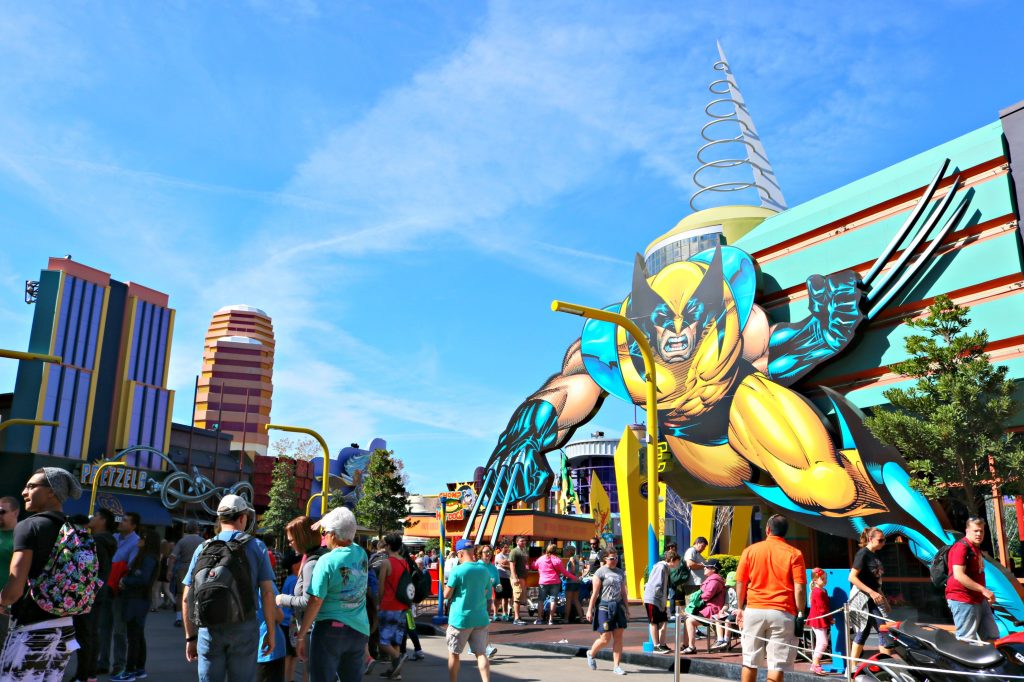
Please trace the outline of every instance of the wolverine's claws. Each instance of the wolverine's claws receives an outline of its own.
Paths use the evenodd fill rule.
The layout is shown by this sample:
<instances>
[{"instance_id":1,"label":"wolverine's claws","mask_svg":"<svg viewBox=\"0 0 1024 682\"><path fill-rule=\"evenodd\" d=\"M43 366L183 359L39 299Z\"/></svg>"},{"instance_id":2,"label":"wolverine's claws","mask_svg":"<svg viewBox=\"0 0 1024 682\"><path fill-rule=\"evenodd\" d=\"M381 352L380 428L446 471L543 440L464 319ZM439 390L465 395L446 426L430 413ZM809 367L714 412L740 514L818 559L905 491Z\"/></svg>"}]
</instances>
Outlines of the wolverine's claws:
<instances>
[{"instance_id":1,"label":"wolverine's claws","mask_svg":"<svg viewBox=\"0 0 1024 682\"><path fill-rule=\"evenodd\" d=\"M879 284L870 290L866 297L867 301L873 303L879 296L888 302L897 291L889 285L906 264L920 244L924 241L950 205L959 187L959 176L955 176L950 190L936 208L926 223L920 230ZM899 287L904 286L921 268L925 264L925 259L919 259L904 275L897 280ZM878 305L873 305L869 318L881 309ZM951 221L944 226L942 230L946 230L956 221Z\"/></svg>"},{"instance_id":2,"label":"wolverine's claws","mask_svg":"<svg viewBox=\"0 0 1024 682\"><path fill-rule=\"evenodd\" d=\"M870 289L873 281L882 269L898 246L910 231L932 198L939 182L947 169L949 162L948 158L943 161L939 170L909 216L874 264L862 281L864 285Z\"/></svg>"},{"instance_id":3,"label":"wolverine's claws","mask_svg":"<svg viewBox=\"0 0 1024 682\"><path fill-rule=\"evenodd\" d=\"M509 478L509 486L503 498L492 536L491 541L492 546L494 546L499 536L500 530L503 524L508 504L514 493L514 483L516 474L525 475L524 468L521 462L516 462L512 469ZM481 524L478 534L477 545L485 530L486 524Z\"/></svg>"},{"instance_id":4,"label":"wolverine's claws","mask_svg":"<svg viewBox=\"0 0 1024 682\"><path fill-rule=\"evenodd\" d=\"M479 544L493 509L495 501L495 495L504 481L508 472L508 466L504 464L497 469L497 473L494 477L489 491L487 491L487 500L480 523L479 528L474 539L474 544ZM472 524L473 518L466 524L465 534L467 538L472 531ZM482 498L481 494L478 499Z\"/></svg>"},{"instance_id":5,"label":"wolverine's claws","mask_svg":"<svg viewBox=\"0 0 1024 682\"><path fill-rule=\"evenodd\" d=\"M923 252L919 261L912 266L868 312L867 318L871 319L886 306L893 296L897 294L924 265L941 243L947 234L952 230L962 217L969 204L969 197L961 203Z\"/></svg>"},{"instance_id":6,"label":"wolverine's claws","mask_svg":"<svg viewBox=\"0 0 1024 682\"><path fill-rule=\"evenodd\" d=\"M923 227L919 230L910 243L880 282L867 293L866 299L870 302L885 292L888 284L893 280L909 259L920 244L928 235L952 201L958 188L959 176L957 176L950 190L936 208Z\"/></svg>"},{"instance_id":7,"label":"wolverine's claws","mask_svg":"<svg viewBox=\"0 0 1024 682\"><path fill-rule=\"evenodd\" d=\"M474 522L485 494L488 489L489 482L491 483L495 473L495 469L489 469L481 485L480 491L476 498L469 518L466 525L464 533L464 539L468 538ZM444 514L444 509L442 508L441 513Z\"/></svg>"}]
</instances>

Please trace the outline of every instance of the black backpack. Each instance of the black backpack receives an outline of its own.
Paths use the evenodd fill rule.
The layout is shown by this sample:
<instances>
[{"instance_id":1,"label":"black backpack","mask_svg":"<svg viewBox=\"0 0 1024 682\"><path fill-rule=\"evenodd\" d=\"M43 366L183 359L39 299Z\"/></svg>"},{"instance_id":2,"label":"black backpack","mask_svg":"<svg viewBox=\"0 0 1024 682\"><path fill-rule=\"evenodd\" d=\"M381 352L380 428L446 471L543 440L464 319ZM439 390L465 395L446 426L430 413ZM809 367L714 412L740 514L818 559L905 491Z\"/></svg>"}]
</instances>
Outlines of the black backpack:
<instances>
[{"instance_id":1,"label":"black backpack","mask_svg":"<svg viewBox=\"0 0 1024 682\"><path fill-rule=\"evenodd\" d=\"M208 627L241 623L253 618L256 612L255 593L250 566L245 551L245 546L252 538L243 533L228 541L214 539L204 542L192 573L189 594L190 614L193 622L200 627Z\"/></svg>"},{"instance_id":2,"label":"black backpack","mask_svg":"<svg viewBox=\"0 0 1024 682\"><path fill-rule=\"evenodd\" d=\"M432 580L429 573L424 570L417 570L413 577L413 583L415 587L415 594L412 602L418 604L431 595L432 589Z\"/></svg>"},{"instance_id":3,"label":"black backpack","mask_svg":"<svg viewBox=\"0 0 1024 682\"><path fill-rule=\"evenodd\" d=\"M948 554L950 550L955 543L939 548L934 557L930 565L930 575L931 581L936 587L944 589L946 587L949 577ZM975 551L968 541L963 540L969 552L969 557L973 558Z\"/></svg>"},{"instance_id":4,"label":"black backpack","mask_svg":"<svg viewBox=\"0 0 1024 682\"><path fill-rule=\"evenodd\" d=\"M398 579L396 585L395 594L397 601L408 607L415 603L416 588L411 579L409 570L403 566L403 570Z\"/></svg>"}]
</instances>

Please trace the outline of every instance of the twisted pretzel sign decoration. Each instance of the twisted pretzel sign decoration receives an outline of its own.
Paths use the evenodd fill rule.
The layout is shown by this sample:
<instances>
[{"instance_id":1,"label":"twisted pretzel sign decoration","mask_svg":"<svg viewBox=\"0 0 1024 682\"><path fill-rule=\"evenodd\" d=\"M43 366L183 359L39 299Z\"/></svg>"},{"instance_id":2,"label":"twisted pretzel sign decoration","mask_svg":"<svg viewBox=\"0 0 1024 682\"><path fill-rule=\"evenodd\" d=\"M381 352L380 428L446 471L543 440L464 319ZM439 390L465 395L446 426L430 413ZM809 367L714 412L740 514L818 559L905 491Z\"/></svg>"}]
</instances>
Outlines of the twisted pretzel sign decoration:
<instances>
[{"instance_id":1,"label":"twisted pretzel sign decoration","mask_svg":"<svg viewBox=\"0 0 1024 682\"><path fill-rule=\"evenodd\" d=\"M247 481L239 481L228 487L218 487L207 477L199 473L198 468L194 466L191 475L181 470L165 453L147 446L134 446L119 452L115 459L125 458L128 454L139 453L154 454L166 463L169 473L161 482L151 479L147 482L147 492L151 494L159 494L162 505L168 509L175 509L183 504L192 503L200 504L205 511L212 516L216 516L219 501L224 495L233 494L240 496L251 506L254 495L253 486ZM255 527L255 514L250 514L249 531Z\"/></svg>"}]
</instances>

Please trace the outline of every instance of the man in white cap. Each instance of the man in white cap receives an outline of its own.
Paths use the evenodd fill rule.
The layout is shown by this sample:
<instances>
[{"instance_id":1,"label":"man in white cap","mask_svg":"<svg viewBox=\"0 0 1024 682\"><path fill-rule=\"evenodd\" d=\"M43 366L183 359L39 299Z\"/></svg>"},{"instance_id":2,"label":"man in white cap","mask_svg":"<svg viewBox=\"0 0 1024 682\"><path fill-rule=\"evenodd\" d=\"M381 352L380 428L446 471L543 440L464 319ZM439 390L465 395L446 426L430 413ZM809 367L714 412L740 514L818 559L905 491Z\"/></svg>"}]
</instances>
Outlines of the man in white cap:
<instances>
[{"instance_id":1,"label":"man in white cap","mask_svg":"<svg viewBox=\"0 0 1024 682\"><path fill-rule=\"evenodd\" d=\"M248 535L245 531L255 512L244 498L230 493L222 498L216 510L222 531L197 548L183 581L183 620L186 638L186 657L189 662L199 659L198 671L200 682L250 682L256 678L258 648L268 653L275 650L276 614L274 576L266 547L263 542ZM267 634L261 645L259 638L260 627L256 615L256 599L260 599L267 622ZM219 565L230 570L211 570Z\"/></svg>"},{"instance_id":2,"label":"man in white cap","mask_svg":"<svg viewBox=\"0 0 1024 682\"><path fill-rule=\"evenodd\" d=\"M36 600L37 594L27 589L28 584L42 575L65 522L62 505L69 497L75 499L81 496L81 487L75 477L65 470L57 467L45 467L33 472L22 493L26 510L33 515L17 524L14 534L14 551L7 583L0 595L0 610L12 616L11 630L0 655L0 680L40 680L61 679L75 645L72 616L58 617L42 608Z\"/></svg>"}]
</instances>

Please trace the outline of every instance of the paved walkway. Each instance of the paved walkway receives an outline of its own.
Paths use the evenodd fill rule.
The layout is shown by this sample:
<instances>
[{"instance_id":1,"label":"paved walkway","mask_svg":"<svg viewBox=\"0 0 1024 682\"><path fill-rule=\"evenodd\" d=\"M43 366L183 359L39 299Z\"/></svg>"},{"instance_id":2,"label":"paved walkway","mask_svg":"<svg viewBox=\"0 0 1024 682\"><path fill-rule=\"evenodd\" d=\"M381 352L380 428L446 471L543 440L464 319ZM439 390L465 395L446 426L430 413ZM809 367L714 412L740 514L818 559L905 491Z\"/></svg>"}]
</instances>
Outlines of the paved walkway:
<instances>
[{"instance_id":1,"label":"paved walkway","mask_svg":"<svg viewBox=\"0 0 1024 682\"><path fill-rule=\"evenodd\" d=\"M599 671L593 672L587 669L585 659L502 644L491 662L491 678L493 682L530 681L559 681L610 682L621 678L612 674L610 661L599 661ZM439 637L423 637L421 641L426 655L424 660L407 662L402 669L403 682L447 682L447 651L444 640ZM672 672L623 664L628 676L638 676L642 679L669 682L673 679ZM460 682L475 682L481 679L474 656L463 656L462 666L459 677ZM680 679L686 682L719 682L721 678L715 678L683 674ZM376 671L364 681L381 680Z\"/></svg>"},{"instance_id":2,"label":"paved walkway","mask_svg":"<svg viewBox=\"0 0 1024 682\"><path fill-rule=\"evenodd\" d=\"M595 672L587 671L585 659L512 646L502 642L492 664L492 681L497 682L526 681L559 681L586 679L594 682L618 680L611 672L610 661L599 661L599 670ZM190 682L197 679L196 665L187 663L184 657L183 630L173 627L173 613L166 611L149 614L146 628L148 645L147 682ZM423 636L421 640L426 656L424 660L407 662L402 669L404 682L447 682L447 651L443 638ZM625 663L624 668L630 675L642 675L644 679L672 681L672 673ZM473 656L464 657L460 681L473 682L480 679ZM718 678L684 675L680 678L685 682L715 682ZM366 682L382 680L379 673L385 667L379 663L373 673L365 678ZM70 680L74 672L73 661L65 678ZM109 679L102 675L101 680Z\"/></svg>"}]
</instances>

